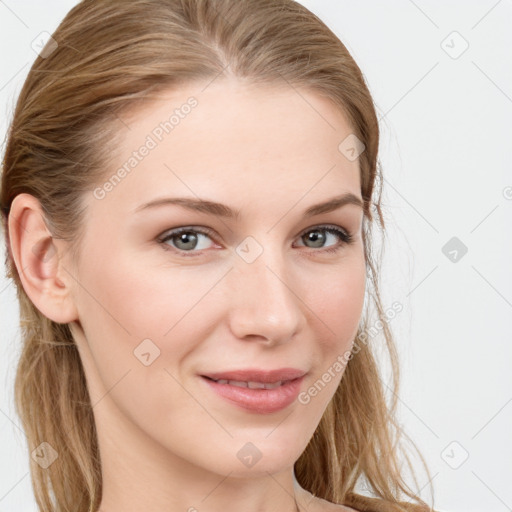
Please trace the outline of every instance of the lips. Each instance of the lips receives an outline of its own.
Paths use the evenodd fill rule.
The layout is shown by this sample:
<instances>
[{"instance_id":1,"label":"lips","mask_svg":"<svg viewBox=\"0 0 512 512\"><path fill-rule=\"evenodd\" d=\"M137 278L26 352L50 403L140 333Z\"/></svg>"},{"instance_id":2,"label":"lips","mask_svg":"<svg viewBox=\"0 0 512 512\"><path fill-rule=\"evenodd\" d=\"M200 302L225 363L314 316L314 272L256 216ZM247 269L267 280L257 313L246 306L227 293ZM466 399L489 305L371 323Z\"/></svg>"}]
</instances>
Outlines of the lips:
<instances>
[{"instance_id":1,"label":"lips","mask_svg":"<svg viewBox=\"0 0 512 512\"><path fill-rule=\"evenodd\" d=\"M212 391L230 403L253 413L266 414L277 412L291 405L297 398L306 372L292 368L283 368L275 370L259 370L251 369L211 373L207 375L201 375L202 379Z\"/></svg>"}]
</instances>

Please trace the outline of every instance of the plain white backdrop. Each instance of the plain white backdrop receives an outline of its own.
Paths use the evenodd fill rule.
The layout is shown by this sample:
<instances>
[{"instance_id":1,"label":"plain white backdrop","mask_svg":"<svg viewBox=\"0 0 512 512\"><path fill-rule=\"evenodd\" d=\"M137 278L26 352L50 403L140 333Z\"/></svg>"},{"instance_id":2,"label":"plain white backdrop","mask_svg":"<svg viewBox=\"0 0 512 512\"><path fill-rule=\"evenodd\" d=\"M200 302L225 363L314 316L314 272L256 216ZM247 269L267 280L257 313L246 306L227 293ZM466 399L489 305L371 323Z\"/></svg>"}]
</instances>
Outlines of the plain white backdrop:
<instances>
[{"instance_id":1,"label":"plain white backdrop","mask_svg":"<svg viewBox=\"0 0 512 512\"><path fill-rule=\"evenodd\" d=\"M384 206L388 229L382 279L385 308L399 300L404 310L391 321L402 361L402 383L399 396L401 424L426 457L433 479L436 510L450 512L512 512L512 166L512 5L510 0L451 1L401 0L378 1L300 0L339 36L363 71L376 103L381 124L381 160L384 176ZM19 348L18 313L15 290L2 273L0 280L0 375L0 512L36 512L28 469L29 451L13 405L13 384ZM36 54L31 45L43 31L52 33L69 10L79 2L72 0L0 0L0 135L3 142L17 96ZM422 497L427 497L428 483L425 479L417 490ZM6 255L2 244L1 261Z\"/></svg>"}]
</instances>

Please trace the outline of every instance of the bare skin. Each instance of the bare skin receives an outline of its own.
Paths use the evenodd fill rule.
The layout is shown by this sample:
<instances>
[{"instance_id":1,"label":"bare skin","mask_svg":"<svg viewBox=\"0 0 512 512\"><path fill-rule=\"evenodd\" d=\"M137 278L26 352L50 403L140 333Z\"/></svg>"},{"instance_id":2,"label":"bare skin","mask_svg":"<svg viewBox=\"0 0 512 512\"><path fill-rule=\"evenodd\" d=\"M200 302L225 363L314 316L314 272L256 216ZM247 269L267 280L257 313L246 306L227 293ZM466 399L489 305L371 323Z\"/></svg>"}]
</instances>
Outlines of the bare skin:
<instances>
[{"instance_id":1,"label":"bare skin","mask_svg":"<svg viewBox=\"0 0 512 512\"><path fill-rule=\"evenodd\" d=\"M223 512L296 512L295 502L306 512L354 510L319 499L301 488L294 479L293 466L312 436L344 373L335 363L350 352L363 308L366 275L362 235L363 210L354 203L306 218L305 209L349 192L361 199L359 165L340 152L337 146L353 131L344 116L325 99L313 93L288 87L249 86L236 80L217 80L208 86L194 84L161 94L161 99L122 116L129 129L119 122L119 140L106 173L107 181L147 139L148 134L192 95L199 103L114 186L101 186L105 197L91 193L83 198L88 210L79 261L72 261L65 241L52 239L36 199L24 193L14 199L9 220L11 247L25 289L38 309L53 321L70 324L84 366L96 422L102 462L103 489L102 512L160 512L164 510ZM287 408L266 415L245 410L214 394L201 376L207 372L251 367L270 368L295 367L307 372L300 390L310 401L295 401ZM241 211L239 218L225 218L171 204L134 211L143 204L161 197L205 198ZM237 454L251 442L262 456L251 468L243 464ZM189 239L174 235L163 242L156 238L180 227L189 227ZM320 227L338 227L354 237L350 243ZM323 388L314 394L309 390L320 378ZM210 234L201 234L191 228L209 228ZM258 255L250 264L242 255ZM36 244L45 251L34 254Z\"/></svg>"}]
</instances>

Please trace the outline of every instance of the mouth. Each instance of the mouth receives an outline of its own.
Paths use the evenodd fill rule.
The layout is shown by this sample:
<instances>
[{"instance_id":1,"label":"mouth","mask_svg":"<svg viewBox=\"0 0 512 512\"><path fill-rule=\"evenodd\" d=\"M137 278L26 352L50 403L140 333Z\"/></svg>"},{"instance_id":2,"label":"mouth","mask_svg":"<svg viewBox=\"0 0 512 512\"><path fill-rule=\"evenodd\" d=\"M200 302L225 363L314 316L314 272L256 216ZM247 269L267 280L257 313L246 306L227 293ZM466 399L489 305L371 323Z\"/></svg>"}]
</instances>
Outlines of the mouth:
<instances>
[{"instance_id":1,"label":"mouth","mask_svg":"<svg viewBox=\"0 0 512 512\"><path fill-rule=\"evenodd\" d=\"M226 403L249 412L260 414L271 414L282 410L290 406L298 397L304 377L304 375L292 379L280 380L274 382L246 381L216 378L209 376L201 375L201 380L206 384L207 388L212 391Z\"/></svg>"}]
</instances>

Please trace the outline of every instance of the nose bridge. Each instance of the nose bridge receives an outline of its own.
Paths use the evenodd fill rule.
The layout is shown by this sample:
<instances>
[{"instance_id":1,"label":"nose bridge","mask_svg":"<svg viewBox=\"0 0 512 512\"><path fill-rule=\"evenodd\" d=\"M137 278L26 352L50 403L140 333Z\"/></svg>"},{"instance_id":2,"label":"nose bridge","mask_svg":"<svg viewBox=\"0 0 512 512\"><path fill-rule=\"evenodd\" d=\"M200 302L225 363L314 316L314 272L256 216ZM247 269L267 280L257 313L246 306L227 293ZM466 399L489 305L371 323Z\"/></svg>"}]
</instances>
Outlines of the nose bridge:
<instances>
[{"instance_id":1,"label":"nose bridge","mask_svg":"<svg viewBox=\"0 0 512 512\"><path fill-rule=\"evenodd\" d=\"M231 327L235 335L241 338L249 335L263 337L270 341L277 342L284 342L294 335L300 327L303 317L301 302L297 296L291 281L290 263L286 261L286 256L279 246L271 247L269 242L264 248L253 240L247 240L238 246L234 272L231 277L232 281L230 285L232 301L230 305L230 311Z\"/></svg>"}]
</instances>

